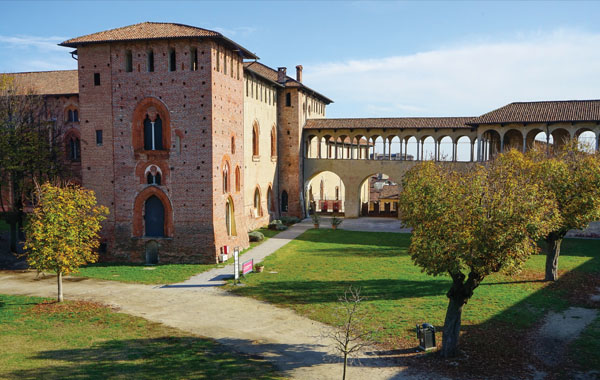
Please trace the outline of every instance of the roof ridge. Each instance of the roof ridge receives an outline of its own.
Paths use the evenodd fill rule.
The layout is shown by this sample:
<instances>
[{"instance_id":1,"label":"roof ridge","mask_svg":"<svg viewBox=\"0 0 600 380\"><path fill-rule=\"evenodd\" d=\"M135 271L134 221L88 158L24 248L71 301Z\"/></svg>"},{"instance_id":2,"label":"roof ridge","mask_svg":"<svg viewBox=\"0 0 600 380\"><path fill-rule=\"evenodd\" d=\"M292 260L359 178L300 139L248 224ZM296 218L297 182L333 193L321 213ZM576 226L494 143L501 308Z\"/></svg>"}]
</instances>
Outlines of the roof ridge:
<instances>
[{"instance_id":1,"label":"roof ridge","mask_svg":"<svg viewBox=\"0 0 600 380\"><path fill-rule=\"evenodd\" d=\"M450 118L457 119L468 119L477 118L477 116L430 116L432 117L426 116L402 116L396 117L393 116L389 117L360 117L338 118L309 118L306 120L364 120L369 119L373 120L374 119L378 120L389 119L452 119Z\"/></svg>"},{"instance_id":2,"label":"roof ridge","mask_svg":"<svg viewBox=\"0 0 600 380\"><path fill-rule=\"evenodd\" d=\"M524 101L512 102L504 106L504 107L512 104L522 104L543 103L557 103L578 102L583 102L600 101L600 99L573 99L569 100L544 100L528 101Z\"/></svg>"},{"instance_id":3,"label":"roof ridge","mask_svg":"<svg viewBox=\"0 0 600 380\"><path fill-rule=\"evenodd\" d=\"M56 70L36 71L21 72L5 73L0 73L0 75L8 75L23 74L42 73L62 72L76 72L79 70L77 69L71 69L67 70Z\"/></svg>"}]
</instances>

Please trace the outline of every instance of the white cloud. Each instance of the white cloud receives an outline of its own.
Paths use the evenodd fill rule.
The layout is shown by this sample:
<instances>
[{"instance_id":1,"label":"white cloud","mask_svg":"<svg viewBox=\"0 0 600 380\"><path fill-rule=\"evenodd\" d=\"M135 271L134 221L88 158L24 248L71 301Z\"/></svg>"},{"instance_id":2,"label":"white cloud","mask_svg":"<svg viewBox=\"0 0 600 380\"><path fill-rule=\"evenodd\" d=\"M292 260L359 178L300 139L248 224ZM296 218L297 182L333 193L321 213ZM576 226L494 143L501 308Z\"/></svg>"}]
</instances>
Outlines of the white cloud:
<instances>
[{"instance_id":1,"label":"white cloud","mask_svg":"<svg viewBox=\"0 0 600 380\"><path fill-rule=\"evenodd\" d=\"M335 117L403 116L476 116L514 101L600 98L600 34L592 34L569 30L558 30L547 34L520 35L511 41L492 42L482 41L407 55L382 58L325 63L305 69L305 83L337 101L328 114Z\"/></svg>"},{"instance_id":2,"label":"white cloud","mask_svg":"<svg viewBox=\"0 0 600 380\"><path fill-rule=\"evenodd\" d=\"M63 37L55 36L46 37L36 36L20 35L12 36L0 35L0 45L7 45L14 48L31 48L49 51L65 51L65 48L57 45L59 43L68 39Z\"/></svg>"}]
</instances>

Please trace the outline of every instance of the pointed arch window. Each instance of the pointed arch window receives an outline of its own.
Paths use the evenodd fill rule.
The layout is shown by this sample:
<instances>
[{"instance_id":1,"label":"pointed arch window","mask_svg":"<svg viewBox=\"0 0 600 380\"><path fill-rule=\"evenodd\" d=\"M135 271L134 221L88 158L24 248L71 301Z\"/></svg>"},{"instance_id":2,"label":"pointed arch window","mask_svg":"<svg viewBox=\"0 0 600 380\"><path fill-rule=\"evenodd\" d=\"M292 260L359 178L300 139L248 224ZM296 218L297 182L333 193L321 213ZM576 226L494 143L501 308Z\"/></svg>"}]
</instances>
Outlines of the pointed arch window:
<instances>
[{"instance_id":1,"label":"pointed arch window","mask_svg":"<svg viewBox=\"0 0 600 380\"><path fill-rule=\"evenodd\" d=\"M67 121L70 122L78 122L79 120L78 114L78 110L76 109L69 109L67 115Z\"/></svg>"},{"instance_id":2,"label":"pointed arch window","mask_svg":"<svg viewBox=\"0 0 600 380\"><path fill-rule=\"evenodd\" d=\"M254 209L255 217L257 217L262 216L261 201L261 196L259 188L258 187L255 189L254 196Z\"/></svg>"},{"instance_id":3,"label":"pointed arch window","mask_svg":"<svg viewBox=\"0 0 600 380\"><path fill-rule=\"evenodd\" d=\"M274 212L275 210L273 199L273 194L272 189L273 188L269 187L267 193L267 205L268 209L270 212Z\"/></svg>"},{"instance_id":4,"label":"pointed arch window","mask_svg":"<svg viewBox=\"0 0 600 380\"><path fill-rule=\"evenodd\" d=\"M240 190L241 185L240 174L240 167L238 166L236 166L235 173L235 188L236 192L239 192Z\"/></svg>"},{"instance_id":5,"label":"pointed arch window","mask_svg":"<svg viewBox=\"0 0 600 380\"><path fill-rule=\"evenodd\" d=\"M154 174L151 173L153 172L149 172L147 175L147 183L152 185L156 185L160 186L161 184L161 175L158 171Z\"/></svg>"},{"instance_id":6,"label":"pointed arch window","mask_svg":"<svg viewBox=\"0 0 600 380\"><path fill-rule=\"evenodd\" d=\"M236 230L234 212L234 206L232 198L228 198L226 202L225 209L225 219L227 234L229 236L233 236L237 235Z\"/></svg>"},{"instance_id":7,"label":"pointed arch window","mask_svg":"<svg viewBox=\"0 0 600 380\"><path fill-rule=\"evenodd\" d=\"M228 193L229 191L229 164L226 162L223 169L223 193Z\"/></svg>"},{"instance_id":8,"label":"pointed arch window","mask_svg":"<svg viewBox=\"0 0 600 380\"><path fill-rule=\"evenodd\" d=\"M144 123L144 150L163 150L162 137L162 121L157 113L155 121L151 121L149 116L147 114Z\"/></svg>"},{"instance_id":9,"label":"pointed arch window","mask_svg":"<svg viewBox=\"0 0 600 380\"><path fill-rule=\"evenodd\" d=\"M74 136L73 136L69 138L68 143L68 157L70 161L75 162L79 162L80 160L80 141L78 137Z\"/></svg>"},{"instance_id":10,"label":"pointed arch window","mask_svg":"<svg viewBox=\"0 0 600 380\"><path fill-rule=\"evenodd\" d=\"M275 125L274 127L273 125L271 132L271 137L270 135L271 141L271 157L274 158L277 156L276 136L276 134Z\"/></svg>"},{"instance_id":11,"label":"pointed arch window","mask_svg":"<svg viewBox=\"0 0 600 380\"><path fill-rule=\"evenodd\" d=\"M255 123L253 127L252 136L252 148L253 156L259 156L259 128L257 123Z\"/></svg>"}]
</instances>

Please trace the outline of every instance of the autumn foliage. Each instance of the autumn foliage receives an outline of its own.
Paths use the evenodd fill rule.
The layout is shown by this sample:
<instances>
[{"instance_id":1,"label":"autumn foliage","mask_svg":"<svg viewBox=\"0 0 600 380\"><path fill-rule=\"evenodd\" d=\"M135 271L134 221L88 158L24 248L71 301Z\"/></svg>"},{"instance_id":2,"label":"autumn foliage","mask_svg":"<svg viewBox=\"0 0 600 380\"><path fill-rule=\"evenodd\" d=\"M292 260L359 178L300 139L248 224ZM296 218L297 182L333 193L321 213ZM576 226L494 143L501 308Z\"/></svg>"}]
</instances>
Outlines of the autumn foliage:
<instances>
[{"instance_id":1,"label":"autumn foliage","mask_svg":"<svg viewBox=\"0 0 600 380\"><path fill-rule=\"evenodd\" d=\"M535 164L518 151L510 151L485 166L475 165L468 169L459 168L450 164L424 162L416 166L405 175L399 201L399 210L403 224L413 228L409 253L414 262L430 275L449 275L454 282L447 294L449 301L443 335L442 355L448 357L456 354L460 329L462 309L486 276L496 272L517 273L530 256L538 251L537 241L557 227L559 218L554 197L537 179Z\"/></svg>"},{"instance_id":2,"label":"autumn foliage","mask_svg":"<svg viewBox=\"0 0 600 380\"><path fill-rule=\"evenodd\" d=\"M40 271L51 271L57 273L58 279L58 300L62 302L62 276L67 275L77 270L83 264L97 262L98 255L95 251L99 245L99 232L101 228L101 223L108 212L106 207L97 205L94 192L73 185L57 186L47 183L38 188L37 195L37 204L26 227L27 239L25 246L28 265Z\"/></svg>"}]
</instances>

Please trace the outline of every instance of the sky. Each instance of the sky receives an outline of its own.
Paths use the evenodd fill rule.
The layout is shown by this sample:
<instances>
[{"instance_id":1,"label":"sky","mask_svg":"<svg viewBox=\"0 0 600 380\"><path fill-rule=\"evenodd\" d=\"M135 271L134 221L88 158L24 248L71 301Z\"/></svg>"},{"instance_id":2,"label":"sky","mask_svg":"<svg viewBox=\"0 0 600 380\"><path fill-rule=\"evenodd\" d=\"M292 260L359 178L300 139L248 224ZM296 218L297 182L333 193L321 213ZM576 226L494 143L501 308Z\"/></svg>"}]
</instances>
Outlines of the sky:
<instances>
[{"instance_id":1,"label":"sky","mask_svg":"<svg viewBox=\"0 0 600 380\"><path fill-rule=\"evenodd\" d=\"M68 49L56 45L70 38L145 21L176 22L218 31L258 55L261 62L274 68L285 65L290 76L295 75L295 65L303 64L303 83L335 101L327 110L327 117L473 116L477 116L514 101L588 99L600 99L600 2L534 2L491 2L423 2L263 1L259 2L137 1L110 2L100 1L0 1L4 21L0 25L0 72L13 72L76 69Z\"/></svg>"}]
</instances>

